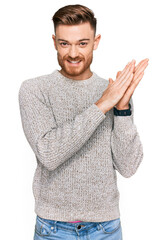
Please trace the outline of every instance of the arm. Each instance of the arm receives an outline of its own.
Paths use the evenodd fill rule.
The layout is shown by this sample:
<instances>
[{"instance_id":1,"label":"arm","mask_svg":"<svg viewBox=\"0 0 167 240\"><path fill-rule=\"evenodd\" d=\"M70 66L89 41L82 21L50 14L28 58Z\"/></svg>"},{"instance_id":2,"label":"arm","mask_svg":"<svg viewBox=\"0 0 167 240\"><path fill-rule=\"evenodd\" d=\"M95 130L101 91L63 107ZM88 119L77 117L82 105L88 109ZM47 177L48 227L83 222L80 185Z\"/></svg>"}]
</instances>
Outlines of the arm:
<instances>
[{"instance_id":1,"label":"arm","mask_svg":"<svg viewBox=\"0 0 167 240\"><path fill-rule=\"evenodd\" d=\"M109 84L107 88L103 93L102 97L96 103L99 108L105 113L111 109L115 106L114 113L114 117L113 128L111 134L111 140L110 140L113 163L114 167L125 177L129 177L133 175L136 171L139 165L143 158L143 151L139 136L136 127L133 122L133 103L131 97L135 89L139 83L143 76L145 68L148 66L148 58L143 60L135 67L135 60L127 64L123 71L119 72L116 77L116 80L114 81L109 77ZM126 109L126 116L123 114ZM132 108L127 110L128 106Z\"/></svg>"},{"instance_id":2,"label":"arm","mask_svg":"<svg viewBox=\"0 0 167 240\"><path fill-rule=\"evenodd\" d=\"M105 119L106 115L94 104L90 105L86 110L79 114L70 122L64 122L61 126L57 126L52 111L51 106L47 105L42 94L40 90L31 86L25 80L21 86L19 92L19 101L20 111L23 129L26 137L32 149L39 160L47 169L51 171L57 168L61 164L67 160L75 154L88 140L102 121Z\"/></svg>"},{"instance_id":3,"label":"arm","mask_svg":"<svg viewBox=\"0 0 167 240\"><path fill-rule=\"evenodd\" d=\"M113 164L115 168L122 176L126 177L130 177L135 173L141 162L143 158L143 148L136 127L133 122L134 110L132 98L131 98L130 102L132 115L128 116L118 116L114 115L114 126L111 135L111 150L113 158Z\"/></svg>"}]
</instances>

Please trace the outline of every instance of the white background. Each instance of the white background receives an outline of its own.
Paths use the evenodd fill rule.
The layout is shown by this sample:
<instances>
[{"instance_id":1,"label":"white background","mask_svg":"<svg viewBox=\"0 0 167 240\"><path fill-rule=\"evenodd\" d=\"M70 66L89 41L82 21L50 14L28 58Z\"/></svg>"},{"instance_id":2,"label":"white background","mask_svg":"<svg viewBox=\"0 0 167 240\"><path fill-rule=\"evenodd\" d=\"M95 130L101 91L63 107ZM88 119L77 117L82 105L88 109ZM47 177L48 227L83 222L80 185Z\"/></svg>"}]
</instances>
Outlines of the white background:
<instances>
[{"instance_id":1,"label":"white background","mask_svg":"<svg viewBox=\"0 0 167 240\"><path fill-rule=\"evenodd\" d=\"M101 1L78 1L52 0L48 1L36 0L23 1L17 0L13 1L3 1L0 7L1 11L0 18L0 30L1 86L0 93L1 113L1 155L0 194L1 198L0 213L1 239L33 240L35 222L34 201L32 190L32 182L36 167L35 156L26 139L22 129L18 101L18 92L21 82L26 79L50 73L56 69L60 69L57 60L57 54L53 44L52 35L54 31L52 17L59 8L69 4L82 4L92 9L97 19L97 33L102 36L98 49L94 53L94 58L91 67L98 75L107 79L111 76L114 80L118 70L122 70L126 64L134 58L137 63L145 58L149 58L149 64L141 81L133 94L134 108L134 121L137 127L144 148L144 159L137 172L133 177L126 179L118 174L118 185L120 193L120 206L123 234L124 240L149 240L166 239L167 193L166 185L167 157L166 151L167 119L166 108L167 104L166 71L167 42L166 27L167 18L165 1L143 0L137 1L133 0Z\"/></svg>"}]
</instances>

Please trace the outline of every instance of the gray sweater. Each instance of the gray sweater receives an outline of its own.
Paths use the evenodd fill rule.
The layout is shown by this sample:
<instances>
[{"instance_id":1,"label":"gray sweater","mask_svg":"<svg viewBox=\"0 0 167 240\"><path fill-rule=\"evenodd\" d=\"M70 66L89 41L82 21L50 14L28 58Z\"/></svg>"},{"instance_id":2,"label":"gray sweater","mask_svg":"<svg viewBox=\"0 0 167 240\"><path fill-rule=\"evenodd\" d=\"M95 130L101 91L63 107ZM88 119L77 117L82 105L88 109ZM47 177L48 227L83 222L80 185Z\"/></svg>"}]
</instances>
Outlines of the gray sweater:
<instances>
[{"instance_id":1,"label":"gray sweater","mask_svg":"<svg viewBox=\"0 0 167 240\"><path fill-rule=\"evenodd\" d=\"M117 174L116 170L123 176L127 178L133 175L136 171L143 158L143 150L139 135L133 120L134 111L132 99L130 101L132 113L130 116L115 116L112 109L105 114L99 109L95 103L101 97L109 82L107 80L100 77L95 73L89 78L85 80L75 80L65 77L57 69L50 74L44 75L34 78L24 80L21 84L18 95L22 126L25 136L35 155L37 165L33 180L33 193L35 200L35 213L39 216L43 218L60 221L80 221L97 222L108 221L120 217L119 204L119 192L117 186Z\"/></svg>"}]
</instances>

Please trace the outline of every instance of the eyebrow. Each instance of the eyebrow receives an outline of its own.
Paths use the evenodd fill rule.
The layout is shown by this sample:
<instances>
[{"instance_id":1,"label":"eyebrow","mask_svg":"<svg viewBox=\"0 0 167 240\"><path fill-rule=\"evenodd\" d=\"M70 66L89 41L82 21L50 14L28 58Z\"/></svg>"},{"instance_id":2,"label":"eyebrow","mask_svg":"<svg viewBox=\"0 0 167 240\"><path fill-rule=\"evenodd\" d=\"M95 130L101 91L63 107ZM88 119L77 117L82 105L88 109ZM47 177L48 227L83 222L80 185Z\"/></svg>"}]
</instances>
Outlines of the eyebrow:
<instances>
[{"instance_id":1,"label":"eyebrow","mask_svg":"<svg viewBox=\"0 0 167 240\"><path fill-rule=\"evenodd\" d=\"M91 39L87 39L86 38L78 40L79 42L82 41L89 41ZM66 40L62 39L58 39L58 41L62 41L69 42Z\"/></svg>"}]
</instances>

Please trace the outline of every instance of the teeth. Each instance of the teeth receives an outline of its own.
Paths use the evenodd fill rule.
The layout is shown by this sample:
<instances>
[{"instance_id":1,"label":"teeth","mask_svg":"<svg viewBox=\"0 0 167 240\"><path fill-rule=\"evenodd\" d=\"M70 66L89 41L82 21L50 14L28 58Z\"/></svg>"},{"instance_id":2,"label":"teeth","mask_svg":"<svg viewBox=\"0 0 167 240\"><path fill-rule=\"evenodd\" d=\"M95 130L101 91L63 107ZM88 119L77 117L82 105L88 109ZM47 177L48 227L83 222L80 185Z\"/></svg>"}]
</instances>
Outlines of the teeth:
<instances>
[{"instance_id":1,"label":"teeth","mask_svg":"<svg viewBox=\"0 0 167 240\"><path fill-rule=\"evenodd\" d=\"M81 61L68 61L72 63L77 63Z\"/></svg>"}]
</instances>

